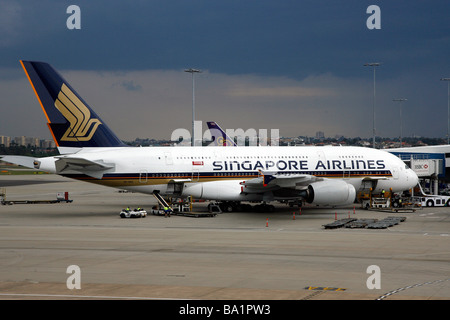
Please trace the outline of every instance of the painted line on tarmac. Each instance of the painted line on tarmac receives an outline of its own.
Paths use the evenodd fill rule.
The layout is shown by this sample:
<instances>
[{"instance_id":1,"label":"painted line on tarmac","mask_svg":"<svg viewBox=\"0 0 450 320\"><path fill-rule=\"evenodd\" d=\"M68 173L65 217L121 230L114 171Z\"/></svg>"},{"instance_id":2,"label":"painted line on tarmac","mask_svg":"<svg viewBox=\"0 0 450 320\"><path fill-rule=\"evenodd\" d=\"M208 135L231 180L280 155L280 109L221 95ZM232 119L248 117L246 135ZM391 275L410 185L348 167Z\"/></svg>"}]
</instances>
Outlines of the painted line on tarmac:
<instances>
[{"instance_id":1,"label":"painted line on tarmac","mask_svg":"<svg viewBox=\"0 0 450 320\"><path fill-rule=\"evenodd\" d=\"M105 296L83 295L73 295L51 294L40 294L12 293L0 293L0 296L5 297L27 297L46 298L44 297L51 298L63 298L86 299L118 299L129 300L127 299L134 300L193 300L191 299L169 298L144 297L122 296Z\"/></svg>"},{"instance_id":2,"label":"painted line on tarmac","mask_svg":"<svg viewBox=\"0 0 450 320\"><path fill-rule=\"evenodd\" d=\"M400 288L393 290L383 295L376 299L377 300L382 300L390 296L398 293L405 290L413 288L422 286L427 285L443 282L448 281L450 280L450 278L445 279L432 281L431 281L419 284L416 284Z\"/></svg>"}]
</instances>

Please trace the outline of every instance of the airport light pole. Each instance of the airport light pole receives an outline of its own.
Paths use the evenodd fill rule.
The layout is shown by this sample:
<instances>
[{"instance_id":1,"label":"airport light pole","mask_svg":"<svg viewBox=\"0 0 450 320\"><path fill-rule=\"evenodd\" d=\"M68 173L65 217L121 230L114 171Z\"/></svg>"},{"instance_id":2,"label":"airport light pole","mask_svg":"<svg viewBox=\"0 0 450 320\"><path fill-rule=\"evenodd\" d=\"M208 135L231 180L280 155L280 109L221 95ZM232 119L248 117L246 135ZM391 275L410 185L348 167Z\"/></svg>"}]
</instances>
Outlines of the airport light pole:
<instances>
[{"instance_id":1,"label":"airport light pole","mask_svg":"<svg viewBox=\"0 0 450 320\"><path fill-rule=\"evenodd\" d=\"M373 67L373 147L375 150L375 136L376 132L375 125L375 114L376 94L376 76L375 67L379 66L382 64L377 62L373 62L371 63L365 63L364 66L368 66Z\"/></svg>"},{"instance_id":2,"label":"airport light pole","mask_svg":"<svg viewBox=\"0 0 450 320\"><path fill-rule=\"evenodd\" d=\"M194 133L195 135L195 85L194 74L197 73L201 73L202 71L197 69L189 68L190 69L185 69L184 72L186 72L191 73L192 77L192 127L191 146L194 146L195 144Z\"/></svg>"},{"instance_id":3,"label":"airport light pole","mask_svg":"<svg viewBox=\"0 0 450 320\"><path fill-rule=\"evenodd\" d=\"M439 80L443 81L447 81L448 87L448 105L447 107L448 111L447 128L447 144L450 144L450 78L442 78Z\"/></svg>"},{"instance_id":4,"label":"airport light pole","mask_svg":"<svg viewBox=\"0 0 450 320\"><path fill-rule=\"evenodd\" d=\"M393 99L393 101L398 102L400 102L400 148L402 148L402 102L407 101L407 99L405 98L396 98L398 99Z\"/></svg>"}]
</instances>

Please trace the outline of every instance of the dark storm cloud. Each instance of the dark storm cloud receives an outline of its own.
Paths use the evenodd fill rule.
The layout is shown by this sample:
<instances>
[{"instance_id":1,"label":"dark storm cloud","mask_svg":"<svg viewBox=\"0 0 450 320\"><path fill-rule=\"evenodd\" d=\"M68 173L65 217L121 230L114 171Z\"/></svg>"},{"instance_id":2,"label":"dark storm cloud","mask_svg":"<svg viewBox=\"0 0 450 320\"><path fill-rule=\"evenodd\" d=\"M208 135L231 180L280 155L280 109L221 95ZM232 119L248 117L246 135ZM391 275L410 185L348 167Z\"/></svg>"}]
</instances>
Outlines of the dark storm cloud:
<instances>
[{"instance_id":1,"label":"dark storm cloud","mask_svg":"<svg viewBox=\"0 0 450 320\"><path fill-rule=\"evenodd\" d=\"M123 114L124 120L135 121L131 115L148 112L148 105L154 110L145 119L152 119L168 110L181 118L171 122L176 127L182 127L189 117L190 91L190 75L183 73L184 68L195 67L206 71L198 77L197 90L198 107L207 109L202 113L210 120L224 121L223 127L279 128L282 135L312 134L324 130L326 135L343 134L362 137L371 135L372 89L372 69L362 66L366 62L379 61L383 63L377 70L377 132L383 136L397 136L398 118L392 98L407 97L404 134L443 136L446 132L446 86L438 79L450 76L450 23L448 17L450 6L448 0L424 1L364 1L357 0L337 1L210 0L100 1L30 1L0 0L0 68L1 94L0 109L9 115L8 121L0 119L0 134L15 135L34 130L30 120L23 120L24 110L40 111L18 62L22 59L46 61L69 76L75 75L75 81L95 103L93 107L112 106L101 113L119 120L122 115L122 106L126 104L130 112ZM167 130L155 123L151 126L130 126L125 138L168 135ZM376 3L381 9L381 30L370 30L366 27L367 7ZM68 30L66 9L71 3L81 7L81 30Z\"/></svg>"},{"instance_id":2,"label":"dark storm cloud","mask_svg":"<svg viewBox=\"0 0 450 320\"><path fill-rule=\"evenodd\" d=\"M5 5L14 15L4 22L11 43L4 54L11 58L0 62L4 66L11 66L12 61L22 54L37 56L65 68L76 68L102 70L179 69L191 64L222 73L244 74L249 73L284 75L299 77L328 72L344 76L358 76L363 72L359 66L366 61L377 59L389 64L389 72L401 72L408 69L411 63L425 63L433 66L447 62L449 43L448 1L375 1L381 8L382 30L368 30L366 26L366 8L372 3L368 1L268 1L210 1L78 1L82 15L82 30L70 30L66 29L66 9L70 1L20 1L4 0Z\"/></svg>"}]
</instances>

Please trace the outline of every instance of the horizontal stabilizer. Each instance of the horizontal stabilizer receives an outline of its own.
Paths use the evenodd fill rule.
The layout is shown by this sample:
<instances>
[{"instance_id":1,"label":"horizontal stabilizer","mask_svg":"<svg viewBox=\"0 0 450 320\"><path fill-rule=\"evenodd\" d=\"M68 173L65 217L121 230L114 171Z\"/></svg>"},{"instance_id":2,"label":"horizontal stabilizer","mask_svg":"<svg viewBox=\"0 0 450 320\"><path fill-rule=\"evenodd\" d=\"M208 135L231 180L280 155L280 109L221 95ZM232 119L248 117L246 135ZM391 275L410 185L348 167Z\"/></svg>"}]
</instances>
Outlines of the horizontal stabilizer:
<instances>
[{"instance_id":1,"label":"horizontal stabilizer","mask_svg":"<svg viewBox=\"0 0 450 320\"><path fill-rule=\"evenodd\" d=\"M35 158L26 156L0 156L2 161L19 165L29 168L34 168L34 164Z\"/></svg>"},{"instance_id":2,"label":"horizontal stabilizer","mask_svg":"<svg viewBox=\"0 0 450 320\"><path fill-rule=\"evenodd\" d=\"M56 170L58 174L73 170L90 176L98 179L102 178L104 173L115 167L114 164L107 164L100 160L96 161L88 160L84 158L74 157L70 157L62 156L58 158L55 163Z\"/></svg>"}]
</instances>

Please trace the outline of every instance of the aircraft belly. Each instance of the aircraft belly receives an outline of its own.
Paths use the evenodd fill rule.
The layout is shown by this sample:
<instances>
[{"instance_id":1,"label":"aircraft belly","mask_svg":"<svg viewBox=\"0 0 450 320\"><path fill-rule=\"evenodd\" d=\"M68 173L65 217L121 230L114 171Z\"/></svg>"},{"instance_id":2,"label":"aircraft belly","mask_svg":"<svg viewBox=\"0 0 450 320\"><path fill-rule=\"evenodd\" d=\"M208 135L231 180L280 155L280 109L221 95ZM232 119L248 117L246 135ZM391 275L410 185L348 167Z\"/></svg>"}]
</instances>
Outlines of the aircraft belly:
<instances>
[{"instance_id":1,"label":"aircraft belly","mask_svg":"<svg viewBox=\"0 0 450 320\"><path fill-rule=\"evenodd\" d=\"M166 194L167 188L167 184L158 184L156 185L139 185L122 187L122 189L135 192L146 194L151 194L155 191L157 191L162 194Z\"/></svg>"}]
</instances>

